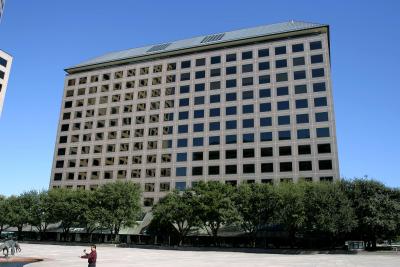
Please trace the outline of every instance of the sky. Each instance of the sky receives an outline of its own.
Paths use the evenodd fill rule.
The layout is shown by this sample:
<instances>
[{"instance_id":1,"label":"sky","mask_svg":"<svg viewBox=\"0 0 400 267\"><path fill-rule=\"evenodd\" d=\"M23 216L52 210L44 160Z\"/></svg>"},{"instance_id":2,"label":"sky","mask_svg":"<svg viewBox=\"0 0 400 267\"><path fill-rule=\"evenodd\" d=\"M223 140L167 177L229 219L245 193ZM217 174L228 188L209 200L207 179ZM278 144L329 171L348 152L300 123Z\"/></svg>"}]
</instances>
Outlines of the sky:
<instances>
[{"instance_id":1,"label":"sky","mask_svg":"<svg viewBox=\"0 0 400 267\"><path fill-rule=\"evenodd\" d=\"M0 28L0 48L14 57L3 113L0 119L0 194L6 195L17 194L33 189L48 189L65 75L64 68L108 52L188 38L197 36L292 20L330 24L331 56L334 104L336 118L340 173L343 178L363 177L367 175L392 187L400 187L400 85L398 81L400 73L400 1L341 1L309 1L291 0L279 1L227 0L177 1L83 0L56 1L52 0L27 1L23 0L7 0Z\"/></svg>"}]
</instances>

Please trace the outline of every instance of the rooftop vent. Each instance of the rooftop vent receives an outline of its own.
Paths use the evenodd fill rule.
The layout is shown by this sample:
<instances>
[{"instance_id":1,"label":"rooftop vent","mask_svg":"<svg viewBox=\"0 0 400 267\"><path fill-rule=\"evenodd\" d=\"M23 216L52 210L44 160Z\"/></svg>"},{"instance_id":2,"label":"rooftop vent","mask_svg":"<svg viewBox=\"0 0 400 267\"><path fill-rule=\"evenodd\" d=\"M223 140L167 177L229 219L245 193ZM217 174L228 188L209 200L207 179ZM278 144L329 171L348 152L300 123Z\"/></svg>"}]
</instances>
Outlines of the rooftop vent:
<instances>
[{"instance_id":1,"label":"rooftop vent","mask_svg":"<svg viewBox=\"0 0 400 267\"><path fill-rule=\"evenodd\" d=\"M204 37L202 41L201 42L201 43L205 43L212 42L220 40L224 37L225 33L220 33L222 34L207 35L209 36Z\"/></svg>"},{"instance_id":2,"label":"rooftop vent","mask_svg":"<svg viewBox=\"0 0 400 267\"><path fill-rule=\"evenodd\" d=\"M166 49L170 44L171 46L171 43L164 43L166 44L155 45L151 47L151 48L146 51L148 52L153 52L162 50Z\"/></svg>"}]
</instances>

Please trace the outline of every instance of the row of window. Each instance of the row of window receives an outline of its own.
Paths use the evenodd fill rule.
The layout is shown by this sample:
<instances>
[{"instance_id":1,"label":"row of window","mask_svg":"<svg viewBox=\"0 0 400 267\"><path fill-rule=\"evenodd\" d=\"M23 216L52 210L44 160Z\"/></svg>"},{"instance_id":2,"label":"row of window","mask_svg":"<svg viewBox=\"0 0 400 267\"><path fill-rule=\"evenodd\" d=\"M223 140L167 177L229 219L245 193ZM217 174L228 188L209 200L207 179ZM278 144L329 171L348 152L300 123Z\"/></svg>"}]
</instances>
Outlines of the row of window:
<instances>
[{"instance_id":1,"label":"row of window","mask_svg":"<svg viewBox=\"0 0 400 267\"><path fill-rule=\"evenodd\" d=\"M287 54L287 46L279 46L274 48L275 55L283 55ZM309 43L310 50L315 50L322 49L322 41L314 41ZM253 51L245 51L241 53L241 60L247 60L252 59L254 55ZM268 57L270 54L270 50L267 48L258 50L257 54L259 58ZM300 43L292 45L292 52L295 53L304 51L304 44ZM237 60L237 53L226 54L225 61L228 62L232 62ZM186 60L180 62L181 69L191 68L192 64L192 60ZM210 64L221 64L221 56L213 56L209 58ZM163 71L163 64L153 65L152 69L153 73L158 73ZM194 60L196 66L205 66L207 59L205 58L201 58ZM169 71L176 70L177 66L177 63L167 63L166 70ZM139 71L139 75L147 75L150 71L150 67L142 67ZM120 71L114 72L114 79L119 79L124 77L124 71ZM136 76L136 69L129 69L126 73L126 77ZM102 81L110 80L112 76L111 73L106 73L101 75ZM79 84L86 84L88 81L88 77L81 77L77 80ZM90 78L90 82L99 82L99 75L92 75ZM70 86L74 86L76 83L76 79L69 79L67 84Z\"/></svg>"}]
</instances>

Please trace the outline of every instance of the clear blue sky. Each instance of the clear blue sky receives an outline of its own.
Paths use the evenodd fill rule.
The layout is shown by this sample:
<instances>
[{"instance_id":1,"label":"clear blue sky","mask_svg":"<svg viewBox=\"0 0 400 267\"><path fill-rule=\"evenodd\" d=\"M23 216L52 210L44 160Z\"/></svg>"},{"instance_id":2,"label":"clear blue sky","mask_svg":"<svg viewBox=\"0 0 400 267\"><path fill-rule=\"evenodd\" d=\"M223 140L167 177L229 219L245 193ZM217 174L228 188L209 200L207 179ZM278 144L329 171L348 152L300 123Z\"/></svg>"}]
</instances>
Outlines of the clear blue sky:
<instances>
[{"instance_id":1,"label":"clear blue sky","mask_svg":"<svg viewBox=\"0 0 400 267\"><path fill-rule=\"evenodd\" d=\"M400 186L400 67L400 1L233 1L207 1L183 1L73 0L65 1L45 0L39 1L7 0L4 16L0 25L0 48L15 56L2 117L0 119L0 194L16 194L31 189L42 189L48 186L64 82L64 68L107 52L213 33L290 20L299 20L331 24L331 55L334 96L341 177L352 178L367 175L381 181L390 186Z\"/></svg>"}]
</instances>

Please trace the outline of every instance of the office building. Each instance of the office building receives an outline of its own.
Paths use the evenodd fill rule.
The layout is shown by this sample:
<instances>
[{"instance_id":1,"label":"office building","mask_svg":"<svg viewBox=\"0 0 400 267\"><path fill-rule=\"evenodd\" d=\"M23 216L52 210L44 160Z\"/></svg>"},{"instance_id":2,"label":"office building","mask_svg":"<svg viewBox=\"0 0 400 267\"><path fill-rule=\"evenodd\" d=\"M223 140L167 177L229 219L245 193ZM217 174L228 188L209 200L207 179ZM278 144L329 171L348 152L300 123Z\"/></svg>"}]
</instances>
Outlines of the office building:
<instances>
[{"instance_id":1,"label":"office building","mask_svg":"<svg viewBox=\"0 0 400 267\"><path fill-rule=\"evenodd\" d=\"M7 87L10 72L12 61L12 56L8 54L1 50L0 51L0 115L1 117Z\"/></svg>"}]
</instances>

